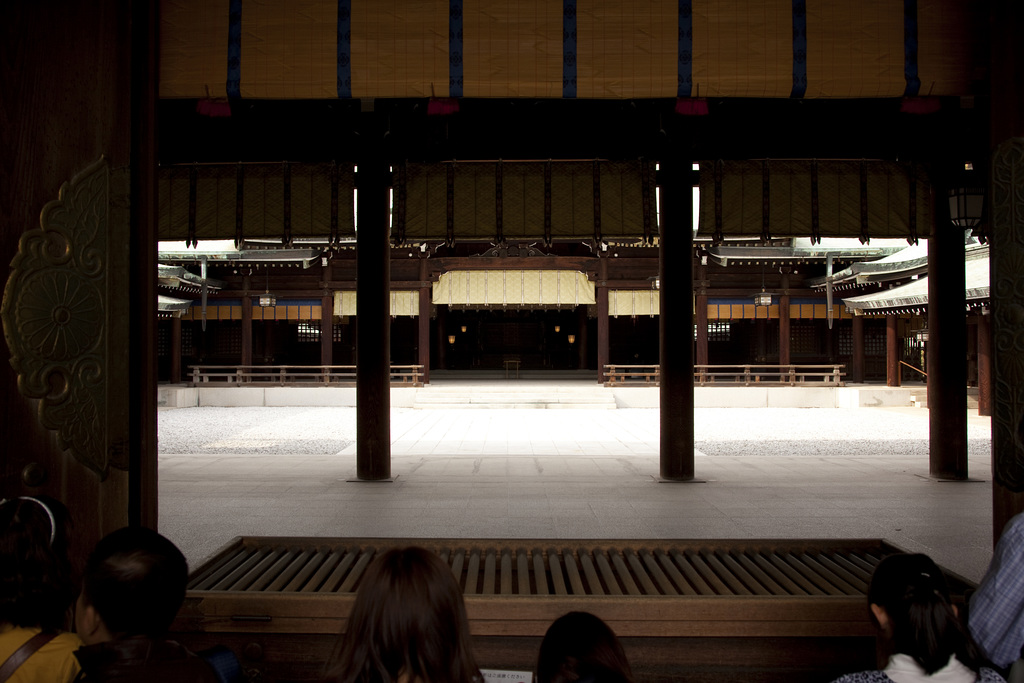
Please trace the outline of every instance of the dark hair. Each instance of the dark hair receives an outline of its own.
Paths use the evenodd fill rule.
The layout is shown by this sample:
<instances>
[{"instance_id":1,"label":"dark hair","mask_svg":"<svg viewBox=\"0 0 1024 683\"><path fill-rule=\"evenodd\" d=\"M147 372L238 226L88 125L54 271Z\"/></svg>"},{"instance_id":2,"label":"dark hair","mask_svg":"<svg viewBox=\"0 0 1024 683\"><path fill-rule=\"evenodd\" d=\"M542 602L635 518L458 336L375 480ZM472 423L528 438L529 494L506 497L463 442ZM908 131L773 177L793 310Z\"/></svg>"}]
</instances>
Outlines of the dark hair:
<instances>
[{"instance_id":1,"label":"dark hair","mask_svg":"<svg viewBox=\"0 0 1024 683\"><path fill-rule=\"evenodd\" d=\"M70 519L66 506L55 500L44 496L33 496L0 501L0 623L7 623L17 627L39 627L53 632L68 627L68 611L77 594L68 556L68 542Z\"/></svg>"},{"instance_id":2,"label":"dark hair","mask_svg":"<svg viewBox=\"0 0 1024 683\"><path fill-rule=\"evenodd\" d=\"M570 612L554 621L548 629L541 644L537 664L537 683L565 683L574 681L600 683L632 683L633 677L630 666L621 645L611 628L597 616L586 612Z\"/></svg>"},{"instance_id":3,"label":"dark hair","mask_svg":"<svg viewBox=\"0 0 1024 683\"><path fill-rule=\"evenodd\" d=\"M926 554L896 554L884 558L875 568L868 592L868 601L883 608L890 621L889 632L893 652L910 656L930 675L948 664L952 655L977 673L980 665L980 659L968 632L952 608L949 590L942 571Z\"/></svg>"},{"instance_id":4,"label":"dark hair","mask_svg":"<svg viewBox=\"0 0 1024 683\"><path fill-rule=\"evenodd\" d=\"M370 566L360 583L344 635L340 639L337 654L331 659L336 663L328 675L344 683L386 683L397 680L401 674L418 683L471 683L480 680L480 673L471 650L468 623L461 590L451 570L436 554L420 547L393 548L378 556Z\"/></svg>"},{"instance_id":5,"label":"dark hair","mask_svg":"<svg viewBox=\"0 0 1024 683\"><path fill-rule=\"evenodd\" d=\"M94 607L108 630L115 636L140 635L155 638L163 636L168 630L184 599L188 575L187 563L179 549L170 541L153 530L141 527L126 527L113 532L101 539L87 560L83 581L83 599Z\"/></svg>"}]
</instances>

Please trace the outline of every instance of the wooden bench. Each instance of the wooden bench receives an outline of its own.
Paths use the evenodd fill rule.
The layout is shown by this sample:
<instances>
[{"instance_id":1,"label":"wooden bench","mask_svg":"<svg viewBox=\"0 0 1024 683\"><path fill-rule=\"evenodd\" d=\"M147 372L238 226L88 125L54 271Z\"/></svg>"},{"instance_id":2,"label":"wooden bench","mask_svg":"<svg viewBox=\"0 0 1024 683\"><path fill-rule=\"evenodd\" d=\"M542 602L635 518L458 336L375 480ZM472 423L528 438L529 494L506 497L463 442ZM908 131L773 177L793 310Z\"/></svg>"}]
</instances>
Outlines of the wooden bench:
<instances>
[{"instance_id":1,"label":"wooden bench","mask_svg":"<svg viewBox=\"0 0 1024 683\"><path fill-rule=\"evenodd\" d=\"M899 550L881 541L621 541L266 538L236 538L193 573L185 604L173 627L175 637L195 650L223 643L234 650L248 671L264 682L316 680L345 622L364 571L376 552L398 545L418 544L434 550L449 563L462 585L477 659L482 668L532 670L543 633L554 619L571 610L586 610L601 616L621 638L639 681L827 681L843 673L875 667L875 639L864 596L872 569L883 556ZM970 585L957 577L950 577L954 593L961 596Z\"/></svg>"}]
</instances>

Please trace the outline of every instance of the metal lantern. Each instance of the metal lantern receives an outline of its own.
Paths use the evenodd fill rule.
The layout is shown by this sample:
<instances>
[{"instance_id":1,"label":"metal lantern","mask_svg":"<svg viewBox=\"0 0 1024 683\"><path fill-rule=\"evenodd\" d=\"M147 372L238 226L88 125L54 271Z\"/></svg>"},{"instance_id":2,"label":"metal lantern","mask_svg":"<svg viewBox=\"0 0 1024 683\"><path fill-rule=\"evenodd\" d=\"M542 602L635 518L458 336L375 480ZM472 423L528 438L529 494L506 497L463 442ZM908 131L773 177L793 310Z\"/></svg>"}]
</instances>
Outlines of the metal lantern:
<instances>
[{"instance_id":1,"label":"metal lantern","mask_svg":"<svg viewBox=\"0 0 1024 683\"><path fill-rule=\"evenodd\" d=\"M984 203L985 191L980 181L973 172L973 164L965 164L963 174L957 179L956 184L949 192L949 208L951 223L965 230L977 227L981 222Z\"/></svg>"},{"instance_id":2,"label":"metal lantern","mask_svg":"<svg viewBox=\"0 0 1024 683\"><path fill-rule=\"evenodd\" d=\"M770 306L772 302L771 294L763 291L754 296L754 302L755 306Z\"/></svg>"}]
</instances>

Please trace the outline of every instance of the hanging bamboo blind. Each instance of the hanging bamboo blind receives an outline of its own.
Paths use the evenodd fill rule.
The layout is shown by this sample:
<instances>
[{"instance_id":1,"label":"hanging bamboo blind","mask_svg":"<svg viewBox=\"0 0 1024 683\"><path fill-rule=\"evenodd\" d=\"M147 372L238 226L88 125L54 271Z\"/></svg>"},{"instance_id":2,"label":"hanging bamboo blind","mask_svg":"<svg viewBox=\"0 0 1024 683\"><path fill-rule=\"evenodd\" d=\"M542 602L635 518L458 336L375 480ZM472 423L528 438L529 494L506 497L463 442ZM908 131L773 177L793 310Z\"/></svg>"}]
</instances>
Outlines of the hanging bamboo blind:
<instances>
[{"instance_id":1,"label":"hanging bamboo blind","mask_svg":"<svg viewBox=\"0 0 1024 683\"><path fill-rule=\"evenodd\" d=\"M834 161L830 160L748 161L701 162L699 235L716 235L786 237L907 237L928 235L932 219L931 185L922 169L895 162L871 160L857 161Z\"/></svg>"},{"instance_id":2,"label":"hanging bamboo blind","mask_svg":"<svg viewBox=\"0 0 1024 683\"><path fill-rule=\"evenodd\" d=\"M904 4L885 0L793 2L789 0L593 0L563 3L541 0L296 0L286 3L269 0L164 0L161 4L160 97L171 98L225 97L298 99L448 96L534 98L578 97L619 99L703 96L722 97L792 97L796 70L806 79L797 96L820 98L895 97L910 95L970 95L983 5L962 0L918 0L912 24L905 24ZM450 31L456 6L458 31ZM917 60L906 61L908 47Z\"/></svg>"}]
</instances>

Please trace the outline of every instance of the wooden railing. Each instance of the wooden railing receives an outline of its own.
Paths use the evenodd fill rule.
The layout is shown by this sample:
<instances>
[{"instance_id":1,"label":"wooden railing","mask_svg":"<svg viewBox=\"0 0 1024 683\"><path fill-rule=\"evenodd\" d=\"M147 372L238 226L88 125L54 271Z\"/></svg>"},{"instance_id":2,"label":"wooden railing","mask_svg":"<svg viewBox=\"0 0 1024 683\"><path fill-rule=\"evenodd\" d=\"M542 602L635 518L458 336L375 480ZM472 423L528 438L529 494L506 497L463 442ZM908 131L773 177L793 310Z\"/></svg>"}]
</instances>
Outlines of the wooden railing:
<instances>
[{"instance_id":1,"label":"wooden railing","mask_svg":"<svg viewBox=\"0 0 1024 683\"><path fill-rule=\"evenodd\" d=\"M843 386L844 365L791 365L694 365L694 383L699 386L714 385L734 385ZM605 386L638 385L659 386L659 365L616 365L610 364L605 366Z\"/></svg>"},{"instance_id":2,"label":"wooden railing","mask_svg":"<svg viewBox=\"0 0 1024 683\"><path fill-rule=\"evenodd\" d=\"M239 386L258 384L262 385L295 386L321 385L326 386L356 386L356 367L352 365L330 365L324 366L302 365L194 365L189 367L191 371L191 386L208 386L212 384ZM392 385L423 386L423 365L392 365L390 375Z\"/></svg>"}]
</instances>

